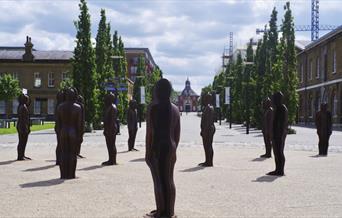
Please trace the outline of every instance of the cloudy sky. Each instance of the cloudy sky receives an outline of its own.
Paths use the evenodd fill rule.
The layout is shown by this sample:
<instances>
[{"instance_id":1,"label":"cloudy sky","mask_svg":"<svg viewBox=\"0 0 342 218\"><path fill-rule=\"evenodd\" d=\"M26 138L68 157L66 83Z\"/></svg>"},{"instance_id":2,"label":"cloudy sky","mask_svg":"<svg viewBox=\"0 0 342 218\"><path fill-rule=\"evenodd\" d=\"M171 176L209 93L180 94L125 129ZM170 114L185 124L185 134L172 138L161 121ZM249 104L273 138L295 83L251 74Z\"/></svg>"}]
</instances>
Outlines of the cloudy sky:
<instances>
[{"instance_id":1,"label":"cloudy sky","mask_svg":"<svg viewBox=\"0 0 342 218\"><path fill-rule=\"evenodd\" d=\"M254 37L256 28L262 28L268 21L272 8L276 6L279 13L278 20L282 20L283 12L283 6L286 1L280 0L88 0L92 22L92 37L95 37L101 8L106 9L107 17L111 23L112 30L117 30L123 38L126 47L148 47L157 63L161 68L167 78L171 80L176 90L181 90L187 77L191 80L193 88L198 92L204 86L211 82L215 74L221 67L221 57L224 47L228 47L229 32L234 32L234 48L241 47L247 42L249 38ZM27 35L31 36L36 49L43 50L59 49L64 50L73 50L75 33L73 22L79 15L78 0L22 0L18 1L12 0L0 0L0 46L22 46ZM320 0L320 24L342 25L342 0ZM295 19L295 25L310 25L311 0L292 0L291 3ZM297 39L310 39L310 33L302 33L297 33Z\"/></svg>"}]
</instances>

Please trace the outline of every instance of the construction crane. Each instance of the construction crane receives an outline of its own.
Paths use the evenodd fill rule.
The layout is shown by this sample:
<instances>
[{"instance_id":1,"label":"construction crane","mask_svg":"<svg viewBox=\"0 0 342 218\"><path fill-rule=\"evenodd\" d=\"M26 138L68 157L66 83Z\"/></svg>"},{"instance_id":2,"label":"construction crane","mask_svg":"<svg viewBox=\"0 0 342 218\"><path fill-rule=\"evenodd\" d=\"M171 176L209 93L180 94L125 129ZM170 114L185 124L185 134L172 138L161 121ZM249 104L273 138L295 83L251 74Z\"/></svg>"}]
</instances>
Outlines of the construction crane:
<instances>
[{"instance_id":1,"label":"construction crane","mask_svg":"<svg viewBox=\"0 0 342 218\"><path fill-rule=\"evenodd\" d=\"M339 26L333 25L319 25L319 0L311 0L311 25L297 25L294 27L295 31L311 31L311 41L314 41L318 39L319 37L319 32L320 30L323 31L333 30L337 28ZM265 32L265 29L256 29L256 34L259 34Z\"/></svg>"},{"instance_id":2,"label":"construction crane","mask_svg":"<svg viewBox=\"0 0 342 218\"><path fill-rule=\"evenodd\" d=\"M233 32L230 32L229 35L229 46L228 50L227 47L224 47L224 49L222 57L222 66L223 68L227 67L228 61L230 62L232 61L233 51Z\"/></svg>"}]
</instances>

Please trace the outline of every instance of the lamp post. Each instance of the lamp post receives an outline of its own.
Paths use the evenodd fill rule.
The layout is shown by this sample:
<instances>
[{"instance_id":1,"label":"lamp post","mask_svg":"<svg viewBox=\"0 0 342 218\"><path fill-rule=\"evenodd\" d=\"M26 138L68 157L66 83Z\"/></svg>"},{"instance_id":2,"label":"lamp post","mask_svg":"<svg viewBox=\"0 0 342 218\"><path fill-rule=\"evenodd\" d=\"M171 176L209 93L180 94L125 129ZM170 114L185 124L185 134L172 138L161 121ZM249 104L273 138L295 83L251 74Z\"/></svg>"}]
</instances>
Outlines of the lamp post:
<instances>
[{"instance_id":1,"label":"lamp post","mask_svg":"<svg viewBox=\"0 0 342 218\"><path fill-rule=\"evenodd\" d=\"M249 134L250 122L250 113L249 113L250 111L248 97L249 84L250 76L250 71L248 71L248 74L246 78L247 79L246 84L245 98L246 108L246 134ZM253 62L245 62L243 63L247 66L248 65L252 65L255 63ZM244 73L246 73L246 66L244 69Z\"/></svg>"},{"instance_id":2,"label":"lamp post","mask_svg":"<svg viewBox=\"0 0 342 218\"><path fill-rule=\"evenodd\" d=\"M231 87L225 87L225 104L227 105L227 109L229 109L229 128L231 129L232 124L231 117Z\"/></svg>"}]
</instances>

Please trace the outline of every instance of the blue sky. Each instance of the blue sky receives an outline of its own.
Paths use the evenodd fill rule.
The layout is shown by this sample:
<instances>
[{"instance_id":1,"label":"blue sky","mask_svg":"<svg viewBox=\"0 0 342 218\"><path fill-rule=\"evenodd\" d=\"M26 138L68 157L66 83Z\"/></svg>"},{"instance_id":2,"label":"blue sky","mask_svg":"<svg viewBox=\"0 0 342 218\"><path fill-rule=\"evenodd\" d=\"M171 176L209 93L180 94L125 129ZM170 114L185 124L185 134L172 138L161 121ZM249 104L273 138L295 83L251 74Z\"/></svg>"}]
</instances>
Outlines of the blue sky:
<instances>
[{"instance_id":1,"label":"blue sky","mask_svg":"<svg viewBox=\"0 0 342 218\"><path fill-rule=\"evenodd\" d=\"M234 47L242 47L251 37L255 37L255 28L261 28L268 22L272 8L276 5L278 12L278 22L283 18L283 6L286 1L280 0L114 0L88 0L92 22L92 37L95 37L99 20L101 7L106 9L107 17L110 22L113 30L117 30L123 38L126 47L148 47L153 55L156 62L161 68L176 90L181 90L187 77L189 77L196 92L200 92L201 88L211 82L215 74L220 68L223 48L228 45L229 32L234 32ZM79 15L78 0L57 0L53 1L45 0L0 0L0 45L19 46L24 44L26 35L30 35L36 49L45 50L55 49L66 50L73 50L75 33L73 22ZM342 25L342 0L320 0L320 24ZM311 17L311 0L291 0L291 5L297 25L309 25ZM297 32L296 39L310 39L310 33L303 33Z\"/></svg>"}]
</instances>

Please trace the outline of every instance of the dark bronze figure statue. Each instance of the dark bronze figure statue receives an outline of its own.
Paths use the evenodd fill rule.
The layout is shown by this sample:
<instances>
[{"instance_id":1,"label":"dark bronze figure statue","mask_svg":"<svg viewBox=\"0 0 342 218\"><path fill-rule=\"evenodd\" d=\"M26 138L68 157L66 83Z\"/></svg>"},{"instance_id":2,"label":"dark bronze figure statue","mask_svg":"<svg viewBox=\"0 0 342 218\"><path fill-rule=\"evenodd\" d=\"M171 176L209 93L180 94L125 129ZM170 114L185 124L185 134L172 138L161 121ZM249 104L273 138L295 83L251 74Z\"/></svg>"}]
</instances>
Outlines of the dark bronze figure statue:
<instances>
[{"instance_id":1,"label":"dark bronze figure statue","mask_svg":"<svg viewBox=\"0 0 342 218\"><path fill-rule=\"evenodd\" d=\"M18 99L19 103L19 105L17 109L18 116L18 120L16 128L18 133L19 141L17 148L18 157L17 158L18 161L25 160L31 160L31 158L25 156L25 151L29 133L30 133L30 122L28 106L30 101L28 96L24 94L21 94Z\"/></svg>"},{"instance_id":2,"label":"dark bronze figure statue","mask_svg":"<svg viewBox=\"0 0 342 218\"><path fill-rule=\"evenodd\" d=\"M200 135L202 136L203 144L205 152L205 161L204 163L200 163L199 166L209 167L213 166L213 154L214 154L212 145L215 132L214 117L214 109L212 105L211 106L212 99L210 94L206 94L203 98L204 98L204 107L201 119L201 130Z\"/></svg>"},{"instance_id":3,"label":"dark bronze figure statue","mask_svg":"<svg viewBox=\"0 0 342 218\"><path fill-rule=\"evenodd\" d=\"M81 95L77 95L77 98L76 103L80 105L82 110L82 131L79 145L77 147L77 157L79 158L83 158L85 157L80 154L81 146L81 145L83 141L84 130L85 122L85 116L84 103L84 99Z\"/></svg>"},{"instance_id":4,"label":"dark bronze figure statue","mask_svg":"<svg viewBox=\"0 0 342 218\"><path fill-rule=\"evenodd\" d=\"M321 104L321 109L316 114L315 125L316 123L317 132L319 139L319 145L318 143L319 151L319 155L326 156L328 152L329 142L330 137L332 133L332 117L331 112L327 111L327 106L326 102Z\"/></svg>"},{"instance_id":5,"label":"dark bronze figure statue","mask_svg":"<svg viewBox=\"0 0 342 218\"><path fill-rule=\"evenodd\" d=\"M57 101L55 109L55 127L54 127L57 138L56 155L56 165L59 165L60 163L60 151L59 134L59 125L60 125L57 119L57 110L58 106L64 102L65 101L65 97L64 90L62 90L58 92L56 97Z\"/></svg>"},{"instance_id":6,"label":"dark bronze figure statue","mask_svg":"<svg viewBox=\"0 0 342 218\"><path fill-rule=\"evenodd\" d=\"M283 103L283 95L281 92L277 92L273 95L272 99L274 107L273 133L272 145L274 154L276 168L275 171L270 172L266 175L282 176L284 175L285 157L284 152L285 140L287 135L288 125L288 112L287 108Z\"/></svg>"},{"instance_id":7,"label":"dark bronze figure statue","mask_svg":"<svg viewBox=\"0 0 342 218\"><path fill-rule=\"evenodd\" d=\"M270 98L267 97L263 102L263 107L264 111L263 118L262 127L262 131L264 139L266 153L265 154L260 156L262 158L270 158L271 156L272 145L273 129L273 116L274 111L272 106L272 102Z\"/></svg>"},{"instance_id":8,"label":"dark bronze figure statue","mask_svg":"<svg viewBox=\"0 0 342 218\"><path fill-rule=\"evenodd\" d=\"M128 142L128 151L132 151L133 150L137 151L138 150L134 148L136 135L137 133L138 127L137 122L138 124L137 115L137 103L134 99L129 102L129 106L127 114L127 121L129 137Z\"/></svg>"},{"instance_id":9,"label":"dark bronze figure statue","mask_svg":"<svg viewBox=\"0 0 342 218\"><path fill-rule=\"evenodd\" d=\"M160 79L155 86L155 99L149 106L147 116L146 141L146 153L145 160L151 171L154 184L154 189L156 205L156 210L150 212L146 217L174 217L175 194L176 194L175 186L173 177L174 167L176 160L176 151L180 138L180 117L178 108L173 104L171 103L170 98L172 88L170 82L165 79Z\"/></svg>"},{"instance_id":10,"label":"dark bronze figure statue","mask_svg":"<svg viewBox=\"0 0 342 218\"><path fill-rule=\"evenodd\" d=\"M75 102L77 97L75 91L69 88L65 90L65 102L59 105L57 109L57 116L58 128L57 130L59 138L60 156L60 165L61 179L71 179L75 178L75 174L77 161L77 147L80 142L80 140L82 133L82 110L80 105Z\"/></svg>"},{"instance_id":11,"label":"dark bronze figure statue","mask_svg":"<svg viewBox=\"0 0 342 218\"><path fill-rule=\"evenodd\" d=\"M106 143L108 151L109 159L108 161L102 163L102 165L116 165L116 158L117 152L115 143L116 139L117 129L117 124L116 122L118 111L114 103L116 98L114 94L111 93L106 95L105 100L104 122L104 131L103 133L106 139Z\"/></svg>"}]
</instances>

